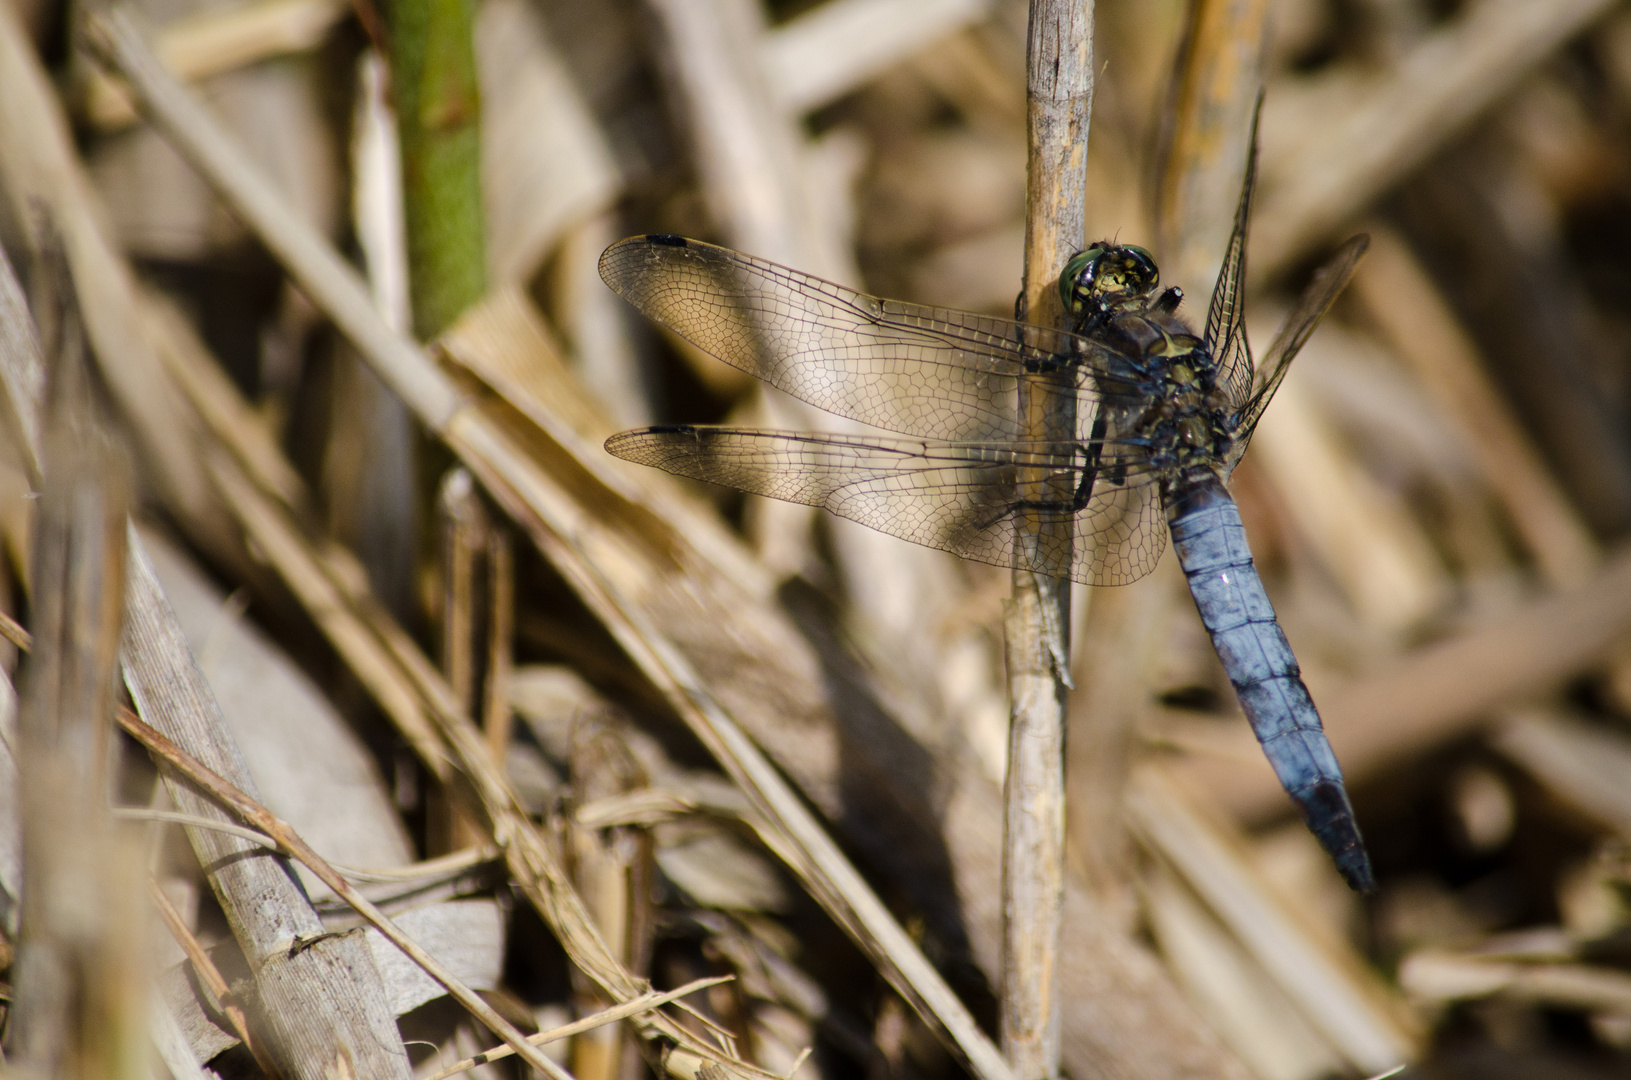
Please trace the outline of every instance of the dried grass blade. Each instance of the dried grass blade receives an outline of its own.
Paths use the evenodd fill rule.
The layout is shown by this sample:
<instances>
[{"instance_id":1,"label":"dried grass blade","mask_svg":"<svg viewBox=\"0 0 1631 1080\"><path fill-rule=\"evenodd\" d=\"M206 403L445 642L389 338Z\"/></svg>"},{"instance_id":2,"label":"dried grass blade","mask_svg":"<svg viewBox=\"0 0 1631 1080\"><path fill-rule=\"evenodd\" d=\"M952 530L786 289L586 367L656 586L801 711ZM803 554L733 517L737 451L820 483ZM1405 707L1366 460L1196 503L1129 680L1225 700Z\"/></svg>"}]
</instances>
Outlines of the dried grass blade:
<instances>
[{"instance_id":1,"label":"dried grass blade","mask_svg":"<svg viewBox=\"0 0 1631 1080\"><path fill-rule=\"evenodd\" d=\"M41 441L39 419L45 392L45 367L24 292L4 251L0 246L0 383L3 387L3 411L0 417L35 490L39 490L41 479L39 452ZM6 636L19 645L9 629Z\"/></svg>"},{"instance_id":2,"label":"dried grass blade","mask_svg":"<svg viewBox=\"0 0 1631 1080\"><path fill-rule=\"evenodd\" d=\"M95 203L54 88L27 35L19 25L14 7L0 7L0 189L8 198L14 221L29 222L37 204L49 207L63 239L78 291L83 297L86 330L103 379L120 411L133 419L134 449L149 468L143 475L161 495L210 528L222 524L208 513L207 483L187 437L190 427L180 416L166 387L152 376L158 371L157 359L140 326L135 301L137 288L131 268L119 258L101 227L102 215Z\"/></svg>"},{"instance_id":3,"label":"dried grass blade","mask_svg":"<svg viewBox=\"0 0 1631 1080\"><path fill-rule=\"evenodd\" d=\"M160 822L214 830L249 841L269 850L276 850L277 844L273 839L260 832L238 825L193 814L140 807L117 807L112 810L113 817L117 820L146 821Z\"/></svg>"},{"instance_id":4,"label":"dried grass blade","mask_svg":"<svg viewBox=\"0 0 1631 1080\"><path fill-rule=\"evenodd\" d=\"M1336 230L1488 108L1497 103L1540 62L1586 26L1616 6L1608 0L1493 0L1468 7L1454 23L1423 40L1378 87L1351 98L1354 104L1264 163L1265 193L1251 249L1258 271L1268 277L1279 273Z\"/></svg>"},{"instance_id":5,"label":"dried grass blade","mask_svg":"<svg viewBox=\"0 0 1631 1080\"><path fill-rule=\"evenodd\" d=\"M565 1025L529 1036L526 1041L536 1046L542 1046L650 1011L703 989L733 980L736 976L727 975L697 979L671 991L648 993ZM516 1053L511 1047L501 1047L463 1060L431 1076L426 1080L442 1080L484 1064L503 1059Z\"/></svg>"},{"instance_id":6,"label":"dried grass blade","mask_svg":"<svg viewBox=\"0 0 1631 1080\"><path fill-rule=\"evenodd\" d=\"M1511 519L1546 579L1557 588L1578 585L1601 560L1601 551L1579 512L1574 508L1510 405L1500 396L1471 337L1459 321L1442 292L1397 233L1379 222L1370 229L1371 245L1367 260L1351 284L1354 293L1398 356L1406 362L1471 446L1484 479Z\"/></svg>"},{"instance_id":7,"label":"dried grass blade","mask_svg":"<svg viewBox=\"0 0 1631 1080\"><path fill-rule=\"evenodd\" d=\"M607 990L624 998L641 993L640 982L617 965L595 932L558 867L497 774L480 736L459 712L451 691L422 657L403 665L412 643L381 641L379 620L370 621L325 566L321 554L311 549L287 514L224 459L215 462L215 471L222 493L286 582L290 584L355 670L373 673L370 688L381 702L398 702L402 712L426 724L433 715L443 728L439 733L427 727L422 759L450 780L456 767L465 772L480 801L479 807L523 888L529 888L576 963ZM449 748L441 736L453 733L455 745ZM403 636L399 626L387 629L392 637Z\"/></svg>"},{"instance_id":8,"label":"dried grass blade","mask_svg":"<svg viewBox=\"0 0 1631 1080\"><path fill-rule=\"evenodd\" d=\"M368 959L364 941L324 935L323 923L283 857L265 851L256 843L208 829L188 827L188 838L253 972L262 1014L268 1020L263 1044L293 1080L319 1080L336 1055L351 1054L360 1072L384 1078L407 1076L407 1062L382 980ZM247 767L220 714L218 704L186 644L133 525L127 525L127 619L121 653L126 685L139 708L198 758L205 759L214 776L230 775L237 789L253 787ZM183 812L236 824L230 816L191 785L166 774L171 799ZM313 941L311 948L290 950L291 939Z\"/></svg>"},{"instance_id":9,"label":"dried grass blade","mask_svg":"<svg viewBox=\"0 0 1631 1080\"><path fill-rule=\"evenodd\" d=\"M189 394L217 394L223 399L199 405L207 424L232 452L210 454L214 479L232 512L410 741L416 744L427 767L446 780L458 768L474 779L470 784L452 784L454 791L479 800L468 809L492 822L515 881L561 938L570 956L611 995L624 1000L643 991L643 983L621 968L599 940L565 877L499 775L468 718L460 714L450 688L411 641L359 584L364 580L348 553L334 545L314 546L293 521L293 510L242 472L252 462L277 465L270 473L262 466L255 475L284 476L288 468L257 426L223 424L220 420L241 413L242 406L220 379L193 371L181 381ZM724 1059L659 1014L649 1018L648 1036L659 1035L689 1047L705 1059L741 1073L758 1074L749 1065ZM166 355L167 363L188 365L208 359L196 347ZM440 733L427 726L433 721L456 746L450 753ZM304 504L304 492L295 490L291 501Z\"/></svg>"},{"instance_id":10,"label":"dried grass blade","mask_svg":"<svg viewBox=\"0 0 1631 1080\"><path fill-rule=\"evenodd\" d=\"M458 770L471 782L452 785L452 790L475 801L466 808L487 821L517 884L560 938L572 960L612 996L625 1000L642 992L645 985L619 965L594 930L568 880L507 787L468 718L460 714L451 690L403 631L358 585L363 580L346 552L332 545L319 549L304 538L288 507L254 484L239 468L242 456L256 457L258 449L242 445L250 429L217 430L239 456L215 454L211 471L230 509L341 653L421 754L421 760L444 780ZM651 1030L729 1068L757 1074L743 1063L724 1060L659 1014L649 1018Z\"/></svg>"},{"instance_id":11,"label":"dried grass blade","mask_svg":"<svg viewBox=\"0 0 1631 1080\"><path fill-rule=\"evenodd\" d=\"M426 362L420 350L386 326L359 276L288 205L280 194L208 115L193 95L161 66L128 13L122 7L86 20L87 41L130 81L157 124L232 201L235 207L315 302L321 303L343 333L378 364L381 376L433 431L440 431L460 403L461 396L449 380ZM200 131L212 132L216 137L197 138Z\"/></svg>"},{"instance_id":12,"label":"dried grass blade","mask_svg":"<svg viewBox=\"0 0 1631 1080\"><path fill-rule=\"evenodd\" d=\"M33 642L32 635L24 627L8 614L0 611L0 635L24 652L29 651L32 647Z\"/></svg>"},{"instance_id":13,"label":"dried grass blade","mask_svg":"<svg viewBox=\"0 0 1631 1080\"><path fill-rule=\"evenodd\" d=\"M1164 775L1152 767L1137 773L1127 803L1130 818L1149 846L1167 858L1335 1049L1356 1068L1373 1071L1416 1058L1420 1051L1416 1035L1404 1027L1385 1004L1381 989L1360 962L1320 947L1255 880L1230 846Z\"/></svg>"},{"instance_id":14,"label":"dried grass blade","mask_svg":"<svg viewBox=\"0 0 1631 1080\"><path fill-rule=\"evenodd\" d=\"M449 992L466 1009L515 1050L526 1062L555 1080L572 1080L571 1074L544 1055L479 996L406 935L372 903L354 889L337 870L302 841L288 825L234 785L198 761L130 711L120 709L119 725L168 765L249 824L275 839L283 851L309 868L340 897ZM299 951L309 947L309 940L297 938L291 951Z\"/></svg>"},{"instance_id":15,"label":"dried grass blade","mask_svg":"<svg viewBox=\"0 0 1631 1080\"><path fill-rule=\"evenodd\" d=\"M778 850L809 891L873 958L894 987L928 1019L942 1026L977 1075L993 1080L1007 1080L1009 1069L963 1005L776 770L707 689L691 664L572 542L554 532L509 480L529 472L519 451L469 414L459 415L445 437L505 509L526 528L545 556L561 571L643 672L678 706L682 719L787 841Z\"/></svg>"}]
</instances>

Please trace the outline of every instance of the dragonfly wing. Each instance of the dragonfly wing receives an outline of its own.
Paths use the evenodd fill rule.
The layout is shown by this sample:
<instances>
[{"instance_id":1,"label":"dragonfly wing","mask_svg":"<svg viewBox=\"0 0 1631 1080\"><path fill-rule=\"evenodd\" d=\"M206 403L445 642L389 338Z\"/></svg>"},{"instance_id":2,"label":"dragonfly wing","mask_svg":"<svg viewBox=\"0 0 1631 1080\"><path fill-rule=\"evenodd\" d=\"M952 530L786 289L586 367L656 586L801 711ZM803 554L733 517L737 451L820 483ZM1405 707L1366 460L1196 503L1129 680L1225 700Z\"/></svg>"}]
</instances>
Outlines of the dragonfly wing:
<instances>
[{"instance_id":1,"label":"dragonfly wing","mask_svg":"<svg viewBox=\"0 0 1631 1080\"><path fill-rule=\"evenodd\" d=\"M1018 486L1024 469L1043 467L1057 491L1076 492L1087 469L1075 443L1022 443L1015 446L822 435L685 425L640 429L613 436L605 446L615 456L682 475L778 499L816 506L896 537L979 561L1097 584L1118 584L1133 580L1152 569L1165 543L1155 474L1139 462L1136 449L1102 451L1092 494L1079 512L1062 503L1055 509L1022 509ZM1071 520L1070 529L1042 529L1043 543L1015 549L1015 518L1021 512Z\"/></svg>"},{"instance_id":2,"label":"dragonfly wing","mask_svg":"<svg viewBox=\"0 0 1631 1080\"><path fill-rule=\"evenodd\" d=\"M1078 517L1073 554L1073 580L1092 585L1111 586L1131 584L1154 570L1165 549L1168 531L1165 522L1159 483L1146 482L1132 484L1096 486L1094 494Z\"/></svg>"},{"instance_id":3,"label":"dragonfly wing","mask_svg":"<svg viewBox=\"0 0 1631 1080\"><path fill-rule=\"evenodd\" d=\"M1072 334L981 315L876 298L752 256L676 236L638 236L611 245L601 257L600 272L607 285L655 321L705 351L820 409L897 433L955 441L1008 440L1024 437L1016 406L1019 380L1026 377L1078 400L1079 424L1090 423L1093 401L1118 391L1102 344Z\"/></svg>"},{"instance_id":4,"label":"dragonfly wing","mask_svg":"<svg viewBox=\"0 0 1631 1080\"><path fill-rule=\"evenodd\" d=\"M1243 452L1252 432L1285 375L1290 364L1353 275L1369 244L1369 235L1360 234L1351 238L1317 272L1282 325L1265 354L1257 377L1239 414L1235 458Z\"/></svg>"},{"instance_id":5,"label":"dragonfly wing","mask_svg":"<svg viewBox=\"0 0 1631 1080\"><path fill-rule=\"evenodd\" d=\"M1208 310L1205 341L1217 367L1217 380L1233 401L1244 401L1252 384L1254 368L1244 320L1245 263L1250 206L1255 186L1258 149L1258 127L1263 101L1261 90L1254 110L1247 154L1247 162L1233 228Z\"/></svg>"}]
</instances>

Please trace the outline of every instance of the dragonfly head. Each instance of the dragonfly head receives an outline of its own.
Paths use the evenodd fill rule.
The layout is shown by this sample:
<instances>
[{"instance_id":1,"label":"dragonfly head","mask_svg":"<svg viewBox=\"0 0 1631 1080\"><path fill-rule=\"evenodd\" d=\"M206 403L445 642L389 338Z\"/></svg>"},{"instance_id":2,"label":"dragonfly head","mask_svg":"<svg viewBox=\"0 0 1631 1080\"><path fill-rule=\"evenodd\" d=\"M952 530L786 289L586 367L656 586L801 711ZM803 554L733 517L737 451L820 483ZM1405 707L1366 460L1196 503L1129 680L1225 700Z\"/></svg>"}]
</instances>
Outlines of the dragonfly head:
<instances>
[{"instance_id":1,"label":"dragonfly head","mask_svg":"<svg viewBox=\"0 0 1631 1080\"><path fill-rule=\"evenodd\" d=\"M1141 247L1100 242L1073 256L1059 278L1059 289L1062 302L1071 314L1085 321L1110 312L1136 301L1142 301L1154 293L1159 284L1159 272L1152 255Z\"/></svg>"}]
</instances>

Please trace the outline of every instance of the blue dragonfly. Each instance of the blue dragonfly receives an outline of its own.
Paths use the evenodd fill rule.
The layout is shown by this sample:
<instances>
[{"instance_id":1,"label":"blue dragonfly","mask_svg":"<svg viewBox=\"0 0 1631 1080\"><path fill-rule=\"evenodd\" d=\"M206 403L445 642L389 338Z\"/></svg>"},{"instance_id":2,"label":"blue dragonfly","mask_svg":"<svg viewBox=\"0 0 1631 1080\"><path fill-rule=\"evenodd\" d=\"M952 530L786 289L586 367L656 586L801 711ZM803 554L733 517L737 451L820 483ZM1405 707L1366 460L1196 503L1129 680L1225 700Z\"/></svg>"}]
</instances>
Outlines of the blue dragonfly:
<instances>
[{"instance_id":1,"label":"blue dragonfly","mask_svg":"<svg viewBox=\"0 0 1631 1080\"><path fill-rule=\"evenodd\" d=\"M975 560L1094 585L1128 584L1154 569L1169 533L1198 610L1252 728L1277 776L1352 888L1373 891L1372 870L1333 751L1256 569L1227 481L1289 364L1352 275L1368 243L1363 235L1347 241L1315 276L1259 363L1255 365L1244 327L1245 250L1256 158L1256 125L1233 230L1200 337L1179 317L1180 289L1160 289L1157 263L1145 248L1102 241L1071 257L1057 282L1069 330L878 298L746 254L673 235L637 235L610 246L599 261L603 281L647 316L703 350L818 408L904 437L803 433L715 426L661 425L616 434L605 448L620 458L769 497L813 505L895 536Z\"/></svg>"}]
</instances>

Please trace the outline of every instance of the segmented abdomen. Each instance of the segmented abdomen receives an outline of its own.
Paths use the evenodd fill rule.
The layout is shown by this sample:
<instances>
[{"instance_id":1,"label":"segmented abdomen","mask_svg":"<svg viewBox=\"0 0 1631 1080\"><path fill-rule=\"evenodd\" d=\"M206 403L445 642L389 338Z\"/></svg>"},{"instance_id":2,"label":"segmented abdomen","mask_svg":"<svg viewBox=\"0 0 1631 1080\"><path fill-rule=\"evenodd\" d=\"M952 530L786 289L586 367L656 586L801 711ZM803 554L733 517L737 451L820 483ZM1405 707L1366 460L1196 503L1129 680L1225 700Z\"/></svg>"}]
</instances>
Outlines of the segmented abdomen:
<instances>
[{"instance_id":1,"label":"segmented abdomen","mask_svg":"<svg viewBox=\"0 0 1631 1080\"><path fill-rule=\"evenodd\" d=\"M1309 827L1331 854L1351 886L1366 892L1374 887L1369 863L1343 783L1342 775L1296 661L1256 571L1236 504L1220 481L1210 476L1188 483L1168 496L1167 515L1174 546L1203 622L1246 715L1282 785L1302 809Z\"/></svg>"}]
</instances>

